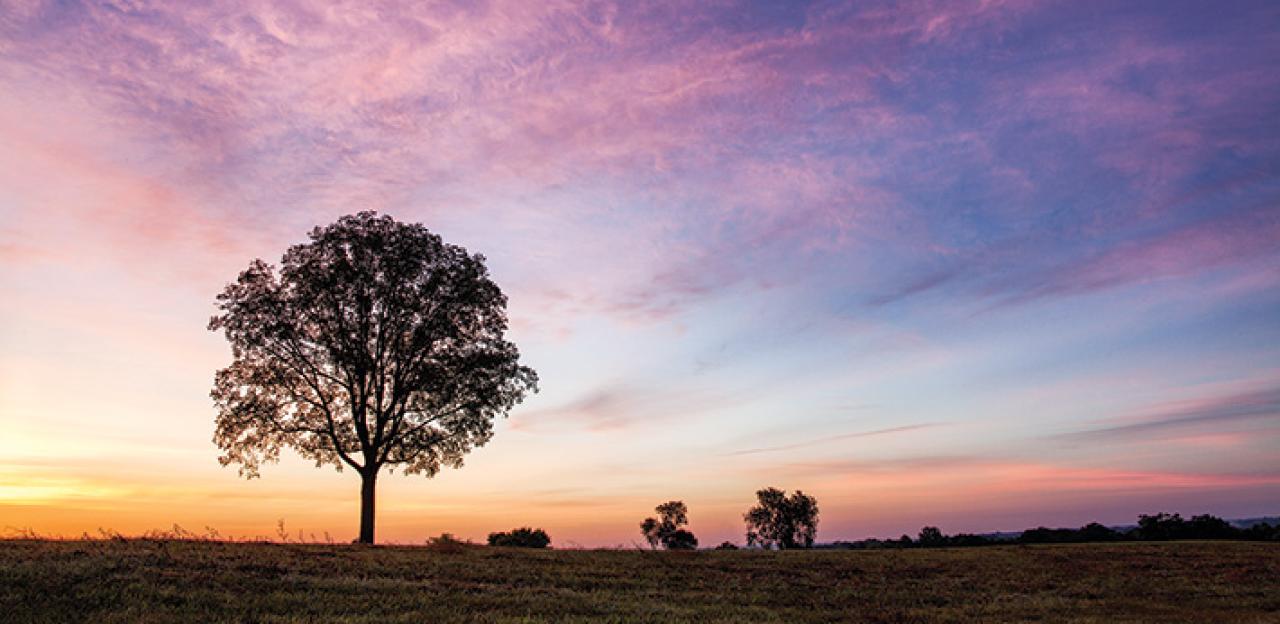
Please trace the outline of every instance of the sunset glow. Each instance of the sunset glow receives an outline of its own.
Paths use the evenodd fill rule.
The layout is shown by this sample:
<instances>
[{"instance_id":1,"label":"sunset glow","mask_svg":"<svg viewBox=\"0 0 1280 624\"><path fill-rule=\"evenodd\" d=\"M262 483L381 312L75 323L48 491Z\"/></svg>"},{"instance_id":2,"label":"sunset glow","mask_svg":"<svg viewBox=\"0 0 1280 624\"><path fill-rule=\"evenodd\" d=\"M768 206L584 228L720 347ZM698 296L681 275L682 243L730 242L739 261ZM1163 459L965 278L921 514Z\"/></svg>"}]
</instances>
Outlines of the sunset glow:
<instances>
[{"instance_id":1,"label":"sunset glow","mask_svg":"<svg viewBox=\"0 0 1280 624\"><path fill-rule=\"evenodd\" d=\"M206 330L215 295L256 257L273 263L313 227L363 209L387 213L481 254L508 297L512 339L542 387L501 422L492 441L434 479L385 474L379 482L379 540L416 543L445 531L471 540L520 525L545 527L557 546L630 546L656 503L681 498L702 544L743 539L742 515L762 486L804 490L820 502L819 541L913 534L927 523L951 533L1132 522L1139 512L1176 511L1236 518L1280 513L1280 79L1280 3L1237 2L1229 12L1201 2L1072 3L1047 1L784 3L366 2L0 2L0 528L65 536L181 527L235 537L274 536L282 519L288 532L349 542L357 529L359 479L288 455L249 481L217 463L210 392L214 371L231 361L225 339Z\"/></svg>"}]
</instances>

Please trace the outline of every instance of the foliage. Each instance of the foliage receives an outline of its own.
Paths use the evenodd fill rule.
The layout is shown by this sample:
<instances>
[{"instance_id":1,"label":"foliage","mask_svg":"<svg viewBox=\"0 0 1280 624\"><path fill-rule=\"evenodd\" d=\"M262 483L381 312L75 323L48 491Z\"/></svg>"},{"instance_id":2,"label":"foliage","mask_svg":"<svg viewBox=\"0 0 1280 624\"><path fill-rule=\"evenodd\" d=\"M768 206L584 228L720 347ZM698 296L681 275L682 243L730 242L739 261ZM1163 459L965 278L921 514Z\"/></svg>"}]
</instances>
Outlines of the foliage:
<instances>
[{"instance_id":1,"label":"foliage","mask_svg":"<svg viewBox=\"0 0 1280 624\"><path fill-rule=\"evenodd\" d=\"M746 539L749 546L758 545L766 549L775 547L783 549L812 547L816 536L818 513L817 500L798 491L788 497L785 491L775 488L768 488L757 491L758 504L743 515L747 525Z\"/></svg>"},{"instance_id":2,"label":"foliage","mask_svg":"<svg viewBox=\"0 0 1280 624\"><path fill-rule=\"evenodd\" d=\"M1119 532L1095 522L1076 530L1068 529L1049 529L1042 527L1023 532L1020 541L1027 543L1084 542L1113 541L1125 539L1151 541L1194 539L1273 539L1271 528L1267 523L1259 523L1245 529L1236 528L1222 518L1206 514L1194 516L1189 520L1182 518L1179 513L1155 513L1139 515L1137 526L1126 533Z\"/></svg>"},{"instance_id":3,"label":"foliage","mask_svg":"<svg viewBox=\"0 0 1280 624\"><path fill-rule=\"evenodd\" d=\"M453 553L461 552L465 550L477 548L479 546L468 540L462 540L454 536L452 533L444 532L440 536L428 538L426 542L426 548L432 552Z\"/></svg>"},{"instance_id":4,"label":"foliage","mask_svg":"<svg viewBox=\"0 0 1280 624\"><path fill-rule=\"evenodd\" d=\"M733 543L729 541L725 541L715 547L714 550L720 551L729 550L739 550L738 546Z\"/></svg>"},{"instance_id":5,"label":"foliage","mask_svg":"<svg viewBox=\"0 0 1280 624\"><path fill-rule=\"evenodd\" d=\"M535 529L528 527L521 527L508 532L496 532L488 534L488 544L492 546L529 548L547 548L551 541L549 535L542 529Z\"/></svg>"},{"instance_id":6,"label":"foliage","mask_svg":"<svg viewBox=\"0 0 1280 624\"><path fill-rule=\"evenodd\" d=\"M928 526L922 528L916 541L905 535L896 540L871 539L855 541L839 541L824 547L842 549L912 548L988 546L1006 544L1012 541L1029 544L1079 543L1129 541L1156 541L1190 539L1205 540L1248 540L1257 541L1280 540L1280 528L1263 521L1256 521L1243 528L1237 528L1225 520L1211 515L1199 515L1185 521L1179 514L1158 513L1140 516L1138 526L1126 532L1118 531L1094 521L1078 529L1040 527L1026 530L1018 534L1000 534L978 535L968 534L946 535L936 527Z\"/></svg>"},{"instance_id":7,"label":"foliage","mask_svg":"<svg viewBox=\"0 0 1280 624\"><path fill-rule=\"evenodd\" d=\"M1185 539L1216 539L1232 537L1236 530L1223 519L1209 515L1194 515L1189 521L1183 519L1178 513L1168 514L1163 512L1152 515L1140 515L1138 525L1134 532L1139 539L1154 540Z\"/></svg>"},{"instance_id":8,"label":"foliage","mask_svg":"<svg viewBox=\"0 0 1280 624\"><path fill-rule=\"evenodd\" d=\"M1280 524L1274 525L1264 522L1260 522L1243 529L1238 529L1239 533L1241 539L1260 541L1266 540L1273 541L1280 541Z\"/></svg>"},{"instance_id":9,"label":"foliage","mask_svg":"<svg viewBox=\"0 0 1280 624\"><path fill-rule=\"evenodd\" d=\"M1018 540L1025 543L1070 543L1119 540L1124 537L1121 533L1095 522L1078 529L1052 529L1041 527L1024 531Z\"/></svg>"},{"instance_id":10,"label":"foliage","mask_svg":"<svg viewBox=\"0 0 1280 624\"><path fill-rule=\"evenodd\" d=\"M1272 622L1280 605L1280 551L1274 544L1238 542L1145 542L901 550L890 556L869 552L743 551L691 553L504 549L464 546L442 551L420 546L384 546L374 549L345 545L130 540L126 541L0 541L0 620L7 622L342 622L371 624L377 622L814 622Z\"/></svg>"},{"instance_id":11,"label":"foliage","mask_svg":"<svg viewBox=\"0 0 1280 624\"><path fill-rule=\"evenodd\" d=\"M697 538L690 532L680 527L688 523L687 506L681 501L669 501L654 508L659 518L649 517L642 521L640 527L643 535L651 548L656 548L660 544L665 548L672 550L686 550L697 549Z\"/></svg>"},{"instance_id":12,"label":"foliage","mask_svg":"<svg viewBox=\"0 0 1280 624\"><path fill-rule=\"evenodd\" d=\"M446 243L420 224L407 224L364 211L311 231L310 242L289 247L278 269L258 259L217 297L219 311L208 327L224 333L232 348L233 362L217 373L212 394L218 413L214 441L223 450L222 465L239 464L245 477L256 477L263 462L276 461L285 446L321 466L350 467L363 477L361 541L373 541L373 483L382 468L432 476L443 467L461 467L465 453L491 439L494 418L505 413L536 387L536 372L519 364L517 347L503 338L507 327L505 295L489 277L483 257Z\"/></svg>"},{"instance_id":13,"label":"foliage","mask_svg":"<svg viewBox=\"0 0 1280 624\"><path fill-rule=\"evenodd\" d=\"M947 540L939 528L932 526L926 526L921 529L918 536L918 544L923 547L938 546L945 545Z\"/></svg>"},{"instance_id":14,"label":"foliage","mask_svg":"<svg viewBox=\"0 0 1280 624\"><path fill-rule=\"evenodd\" d=\"M696 550L699 542L692 532L684 529L676 529L663 538L662 542L665 548L672 550Z\"/></svg>"}]
</instances>

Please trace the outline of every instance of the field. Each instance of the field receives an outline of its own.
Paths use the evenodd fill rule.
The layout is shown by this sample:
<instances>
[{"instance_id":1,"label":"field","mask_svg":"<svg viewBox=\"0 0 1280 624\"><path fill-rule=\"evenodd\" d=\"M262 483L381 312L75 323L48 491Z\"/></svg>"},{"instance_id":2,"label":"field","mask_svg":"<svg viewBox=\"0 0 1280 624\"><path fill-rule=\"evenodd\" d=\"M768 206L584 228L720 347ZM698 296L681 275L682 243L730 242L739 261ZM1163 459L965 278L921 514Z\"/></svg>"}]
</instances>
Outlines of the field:
<instances>
[{"instance_id":1,"label":"field","mask_svg":"<svg viewBox=\"0 0 1280 624\"><path fill-rule=\"evenodd\" d=\"M1199 542L1007 546L961 549L759 552L534 551L475 547L380 547L180 541L68 541L0 540L0 620L11 622L420 622L443 621L490 622L570 621L593 622L925 622L1051 621L1056 622L1280 622L1280 545L1265 543Z\"/></svg>"}]
</instances>

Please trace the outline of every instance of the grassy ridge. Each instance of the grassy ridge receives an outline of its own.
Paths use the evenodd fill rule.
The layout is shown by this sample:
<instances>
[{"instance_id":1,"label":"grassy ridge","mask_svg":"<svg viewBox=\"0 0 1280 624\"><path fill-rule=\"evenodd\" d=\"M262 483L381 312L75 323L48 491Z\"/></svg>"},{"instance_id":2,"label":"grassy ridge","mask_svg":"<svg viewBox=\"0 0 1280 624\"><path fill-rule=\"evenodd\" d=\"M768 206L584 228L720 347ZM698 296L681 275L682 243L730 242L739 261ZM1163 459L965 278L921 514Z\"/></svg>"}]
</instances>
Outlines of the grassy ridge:
<instances>
[{"instance_id":1,"label":"grassy ridge","mask_svg":"<svg viewBox=\"0 0 1280 624\"><path fill-rule=\"evenodd\" d=\"M1208 542L1093 544L873 551L714 552L536 551L497 548L377 547L177 541L68 541L0 540L0 619L9 622L157 622L202 621L253 622L522 622L533 621L916 622L1064 621L1069 622L1280 622L1280 546L1270 543Z\"/></svg>"}]
</instances>

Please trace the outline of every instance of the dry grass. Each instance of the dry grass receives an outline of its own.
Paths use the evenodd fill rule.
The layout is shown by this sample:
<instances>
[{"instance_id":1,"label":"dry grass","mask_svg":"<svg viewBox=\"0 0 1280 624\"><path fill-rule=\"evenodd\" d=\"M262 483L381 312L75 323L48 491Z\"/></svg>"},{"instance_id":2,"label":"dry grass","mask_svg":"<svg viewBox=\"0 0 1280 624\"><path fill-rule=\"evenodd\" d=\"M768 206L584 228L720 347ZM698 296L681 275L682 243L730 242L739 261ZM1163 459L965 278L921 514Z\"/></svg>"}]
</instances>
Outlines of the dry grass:
<instances>
[{"instance_id":1,"label":"dry grass","mask_svg":"<svg viewBox=\"0 0 1280 624\"><path fill-rule=\"evenodd\" d=\"M1097 622L1280 622L1280 545L1268 543L1211 542L1093 544L926 550L660 553L629 551L535 551L479 547L446 549L157 540L46 541L0 540L0 620L11 622L530 622L534 621L661 622L977 622L1010 621Z\"/></svg>"}]
</instances>

